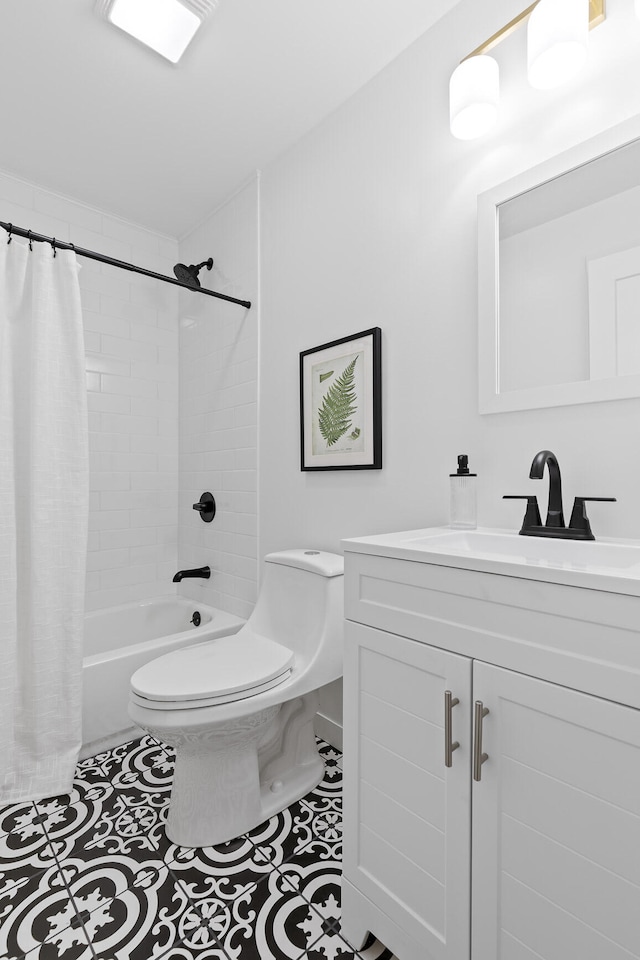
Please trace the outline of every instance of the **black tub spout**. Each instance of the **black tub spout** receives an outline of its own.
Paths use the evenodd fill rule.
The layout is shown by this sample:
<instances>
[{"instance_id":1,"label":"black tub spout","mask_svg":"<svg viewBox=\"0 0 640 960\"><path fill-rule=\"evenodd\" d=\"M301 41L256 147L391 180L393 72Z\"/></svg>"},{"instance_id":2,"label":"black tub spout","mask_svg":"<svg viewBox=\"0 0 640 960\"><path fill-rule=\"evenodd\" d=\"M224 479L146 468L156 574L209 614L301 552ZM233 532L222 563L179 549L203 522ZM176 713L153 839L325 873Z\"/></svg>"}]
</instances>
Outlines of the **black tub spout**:
<instances>
[{"instance_id":1,"label":"black tub spout","mask_svg":"<svg viewBox=\"0 0 640 960\"><path fill-rule=\"evenodd\" d=\"M184 579L189 578L198 578L209 579L211 575L211 571L209 566L203 566L203 567L178 571L173 578L173 582L180 582Z\"/></svg>"}]
</instances>

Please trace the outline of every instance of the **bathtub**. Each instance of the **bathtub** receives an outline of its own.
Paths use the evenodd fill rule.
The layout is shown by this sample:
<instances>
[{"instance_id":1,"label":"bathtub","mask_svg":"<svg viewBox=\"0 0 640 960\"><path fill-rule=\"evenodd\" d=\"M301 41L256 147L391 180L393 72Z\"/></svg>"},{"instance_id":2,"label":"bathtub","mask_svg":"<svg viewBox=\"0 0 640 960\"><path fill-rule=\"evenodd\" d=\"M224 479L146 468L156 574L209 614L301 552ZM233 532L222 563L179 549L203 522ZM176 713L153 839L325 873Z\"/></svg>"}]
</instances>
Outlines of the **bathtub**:
<instances>
[{"instance_id":1,"label":"bathtub","mask_svg":"<svg viewBox=\"0 0 640 960\"><path fill-rule=\"evenodd\" d=\"M124 742L140 732L128 716L129 687L131 675L145 663L177 648L237 632L245 621L233 615L206 605L178 597L163 597L88 613L85 617L83 676L83 741L80 758L85 758ZM201 621L198 627L190 622L196 610L200 615Z\"/></svg>"}]
</instances>

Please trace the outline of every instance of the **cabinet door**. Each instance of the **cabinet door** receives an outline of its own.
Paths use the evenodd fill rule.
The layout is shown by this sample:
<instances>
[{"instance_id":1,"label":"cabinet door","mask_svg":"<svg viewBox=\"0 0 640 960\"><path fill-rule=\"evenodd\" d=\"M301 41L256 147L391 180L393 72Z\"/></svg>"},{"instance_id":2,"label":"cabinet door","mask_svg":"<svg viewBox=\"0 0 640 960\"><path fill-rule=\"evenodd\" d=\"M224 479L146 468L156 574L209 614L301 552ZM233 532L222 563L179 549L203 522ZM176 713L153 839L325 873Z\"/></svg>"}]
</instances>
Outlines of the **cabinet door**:
<instances>
[{"instance_id":1,"label":"cabinet door","mask_svg":"<svg viewBox=\"0 0 640 960\"><path fill-rule=\"evenodd\" d=\"M344 928L357 940L369 929L404 960L465 960L469 954L471 660L359 624L346 623L344 686L345 783L344 876L350 891L353 887L392 921L376 930L368 917L344 910ZM452 738L461 745L451 753L452 766L445 766L445 690L460 701L450 709ZM388 929L404 932L411 943L393 942L394 933Z\"/></svg>"},{"instance_id":2,"label":"cabinet door","mask_svg":"<svg viewBox=\"0 0 640 960\"><path fill-rule=\"evenodd\" d=\"M475 661L474 666L474 700L480 700L490 712L484 719L482 749L489 757L481 768L481 780L473 785L472 960L629 960L640 957L640 711Z\"/></svg>"}]
</instances>

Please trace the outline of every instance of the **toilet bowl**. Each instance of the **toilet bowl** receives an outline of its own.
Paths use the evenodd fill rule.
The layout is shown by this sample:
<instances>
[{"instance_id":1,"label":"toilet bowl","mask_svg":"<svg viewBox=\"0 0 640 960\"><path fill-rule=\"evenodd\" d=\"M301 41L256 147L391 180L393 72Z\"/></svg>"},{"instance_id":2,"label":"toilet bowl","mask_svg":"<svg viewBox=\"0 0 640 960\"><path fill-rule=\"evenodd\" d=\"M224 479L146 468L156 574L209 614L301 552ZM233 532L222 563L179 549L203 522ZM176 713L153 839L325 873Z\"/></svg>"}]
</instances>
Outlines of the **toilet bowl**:
<instances>
[{"instance_id":1,"label":"toilet bowl","mask_svg":"<svg viewBox=\"0 0 640 960\"><path fill-rule=\"evenodd\" d=\"M142 666L131 678L129 713L134 723L176 749L176 762L166 830L169 840L184 846L208 846L236 838L305 795L319 783L325 770L314 738L313 721L318 706L318 688L342 676L343 642L343 557L326 552L298 549L269 554L264 559L264 577L255 608L245 625L235 634L177 650Z\"/></svg>"}]
</instances>

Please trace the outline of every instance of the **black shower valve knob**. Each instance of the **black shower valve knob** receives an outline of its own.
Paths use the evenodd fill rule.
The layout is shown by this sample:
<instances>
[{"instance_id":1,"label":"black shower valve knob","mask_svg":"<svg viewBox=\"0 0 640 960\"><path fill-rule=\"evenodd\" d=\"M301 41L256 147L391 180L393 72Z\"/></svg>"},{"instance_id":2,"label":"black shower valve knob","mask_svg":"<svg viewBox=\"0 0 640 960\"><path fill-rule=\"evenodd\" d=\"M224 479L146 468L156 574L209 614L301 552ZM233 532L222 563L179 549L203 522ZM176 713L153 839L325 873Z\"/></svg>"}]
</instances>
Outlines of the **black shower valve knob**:
<instances>
[{"instance_id":1,"label":"black shower valve knob","mask_svg":"<svg viewBox=\"0 0 640 960\"><path fill-rule=\"evenodd\" d=\"M210 492L206 492L201 495L199 502L193 504L193 509L199 512L201 519L205 522L210 522L214 519L216 512L216 506L214 497Z\"/></svg>"}]
</instances>

